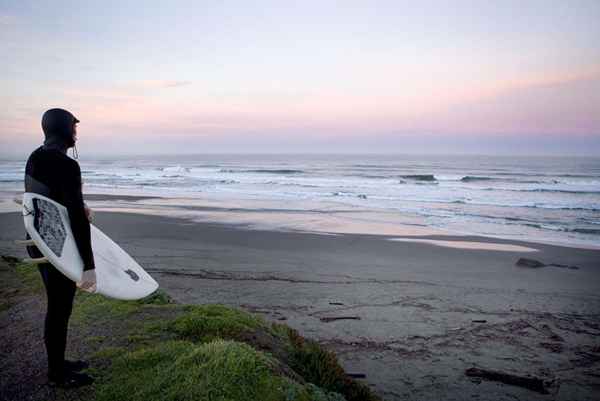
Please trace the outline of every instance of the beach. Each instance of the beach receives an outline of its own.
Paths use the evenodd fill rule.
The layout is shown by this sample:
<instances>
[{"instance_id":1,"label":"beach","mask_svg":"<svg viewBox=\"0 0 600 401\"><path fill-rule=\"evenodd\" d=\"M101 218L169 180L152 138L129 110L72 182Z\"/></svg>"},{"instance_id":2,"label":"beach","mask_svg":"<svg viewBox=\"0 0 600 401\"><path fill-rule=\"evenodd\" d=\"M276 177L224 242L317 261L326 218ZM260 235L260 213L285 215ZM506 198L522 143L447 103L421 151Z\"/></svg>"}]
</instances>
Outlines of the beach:
<instances>
[{"instance_id":1,"label":"beach","mask_svg":"<svg viewBox=\"0 0 600 401\"><path fill-rule=\"evenodd\" d=\"M363 380L386 400L433 399L487 399L491 400L542 399L549 397L526 388L465 376L465 369L475 367L544 379L555 400L592 400L600 384L600 295L600 250L467 235L409 233L405 236L390 233L379 235L339 231L271 229L230 219L223 222L160 215L156 210L152 214L98 211L94 223L139 261L177 302L196 304L218 303L242 308L286 324L335 351L347 372L366 375ZM17 212L0 213L2 254L24 257L24 250L11 242L23 234L22 219ZM93 200L116 205L124 201L136 203L142 199L99 195ZM550 266L534 268L515 265L520 258L534 259Z\"/></svg>"},{"instance_id":2,"label":"beach","mask_svg":"<svg viewBox=\"0 0 600 401\"><path fill-rule=\"evenodd\" d=\"M0 401L466 401L600 401L600 13L600 0L551 1L287 2L195 2L89 1L76 8L72 3L7 0L0 4L2 110L0 124ZM43 283L36 264L48 262L81 285L71 306L45 274ZM70 363L60 366L65 332L69 337L68 358L89 360L88 376L72 375ZM36 243L45 258L30 258L24 245ZM79 271L95 264L98 274ZM68 334L63 323L72 309ZM46 372L48 347L52 368ZM75 392L61 389L81 384Z\"/></svg>"}]
</instances>

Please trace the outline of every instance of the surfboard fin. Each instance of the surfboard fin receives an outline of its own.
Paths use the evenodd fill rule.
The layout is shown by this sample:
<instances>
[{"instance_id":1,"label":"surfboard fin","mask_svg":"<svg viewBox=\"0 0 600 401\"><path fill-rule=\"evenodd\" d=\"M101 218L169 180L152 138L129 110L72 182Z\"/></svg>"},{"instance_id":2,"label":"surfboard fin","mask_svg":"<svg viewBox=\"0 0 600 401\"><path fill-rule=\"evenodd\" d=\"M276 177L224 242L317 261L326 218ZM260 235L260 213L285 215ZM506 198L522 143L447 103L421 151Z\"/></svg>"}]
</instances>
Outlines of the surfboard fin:
<instances>
[{"instance_id":1,"label":"surfboard fin","mask_svg":"<svg viewBox=\"0 0 600 401\"><path fill-rule=\"evenodd\" d=\"M14 240L15 244L19 245L28 246L34 246L35 244L35 242L31 239L27 240Z\"/></svg>"},{"instance_id":2,"label":"surfboard fin","mask_svg":"<svg viewBox=\"0 0 600 401\"><path fill-rule=\"evenodd\" d=\"M48 259L45 257L41 257L39 258L24 258L23 261L25 263L32 264L36 264L49 263Z\"/></svg>"}]
</instances>

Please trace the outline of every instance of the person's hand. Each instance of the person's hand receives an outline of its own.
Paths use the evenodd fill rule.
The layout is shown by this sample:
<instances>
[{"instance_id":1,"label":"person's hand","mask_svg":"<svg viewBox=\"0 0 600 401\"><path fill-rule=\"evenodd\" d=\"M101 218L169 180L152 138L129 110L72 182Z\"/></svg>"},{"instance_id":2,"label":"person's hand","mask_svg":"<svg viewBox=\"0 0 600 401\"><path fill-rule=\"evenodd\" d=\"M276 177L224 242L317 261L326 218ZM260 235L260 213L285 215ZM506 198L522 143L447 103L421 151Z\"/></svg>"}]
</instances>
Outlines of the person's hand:
<instances>
[{"instance_id":1,"label":"person's hand","mask_svg":"<svg viewBox=\"0 0 600 401\"><path fill-rule=\"evenodd\" d=\"M76 284L81 290L92 293L96 291L96 274L94 269L84 271L82 276L82 280Z\"/></svg>"},{"instance_id":2,"label":"person's hand","mask_svg":"<svg viewBox=\"0 0 600 401\"><path fill-rule=\"evenodd\" d=\"M90 223L93 221L94 213L92 209L91 209L86 205L84 205L84 207L85 213L87 218Z\"/></svg>"}]
</instances>

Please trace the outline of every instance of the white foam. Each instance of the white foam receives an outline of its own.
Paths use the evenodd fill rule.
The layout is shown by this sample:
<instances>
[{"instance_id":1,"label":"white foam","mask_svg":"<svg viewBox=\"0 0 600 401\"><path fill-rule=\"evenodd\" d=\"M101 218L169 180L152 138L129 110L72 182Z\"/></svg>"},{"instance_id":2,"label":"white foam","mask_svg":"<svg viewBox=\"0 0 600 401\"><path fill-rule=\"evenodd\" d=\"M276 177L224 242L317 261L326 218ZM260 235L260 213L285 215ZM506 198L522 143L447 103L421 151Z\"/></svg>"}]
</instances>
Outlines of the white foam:
<instances>
[{"instance_id":1,"label":"white foam","mask_svg":"<svg viewBox=\"0 0 600 401\"><path fill-rule=\"evenodd\" d=\"M540 250L536 249L523 246L511 244L485 242L465 241L434 240L428 239L403 238L390 238L389 241L404 242L416 242L427 243L438 246L462 249L489 250L497 251L518 252L536 252Z\"/></svg>"}]
</instances>

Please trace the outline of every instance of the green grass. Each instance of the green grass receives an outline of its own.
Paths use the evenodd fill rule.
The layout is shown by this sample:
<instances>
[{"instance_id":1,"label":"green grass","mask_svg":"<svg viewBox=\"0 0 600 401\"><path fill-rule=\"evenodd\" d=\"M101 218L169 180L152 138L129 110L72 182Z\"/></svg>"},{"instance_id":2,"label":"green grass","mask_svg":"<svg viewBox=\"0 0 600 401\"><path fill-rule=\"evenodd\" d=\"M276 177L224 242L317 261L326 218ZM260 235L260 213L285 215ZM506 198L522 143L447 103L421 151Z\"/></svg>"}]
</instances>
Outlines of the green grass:
<instances>
[{"instance_id":1,"label":"green grass","mask_svg":"<svg viewBox=\"0 0 600 401\"><path fill-rule=\"evenodd\" d=\"M101 359L106 359L108 360L117 358L121 356L128 351L123 347L115 347L109 346L103 348L92 355L93 358L98 360Z\"/></svg>"},{"instance_id":2,"label":"green grass","mask_svg":"<svg viewBox=\"0 0 600 401\"><path fill-rule=\"evenodd\" d=\"M220 305L200 305L186 307L186 313L167 324L166 329L171 331L185 339L204 342L223 337L228 338L236 338L240 336L244 333L252 332L257 329L266 327L265 321L260 317L235 309Z\"/></svg>"},{"instance_id":3,"label":"green grass","mask_svg":"<svg viewBox=\"0 0 600 401\"><path fill-rule=\"evenodd\" d=\"M19 298L34 293L38 293L43 291L43 286L39 272L36 266L23 263L17 258L1 255L0 260L0 312L10 309L15 303L18 303Z\"/></svg>"},{"instance_id":4,"label":"green grass","mask_svg":"<svg viewBox=\"0 0 600 401\"><path fill-rule=\"evenodd\" d=\"M159 289L147 297L136 301L125 301L110 299L104 296L97 294L90 294L79 290L75 302L75 306L72 315L72 320L76 323L88 323L92 321L110 321L116 319L124 319L129 315L139 311L141 306L148 305L169 305L173 304L172 299L163 291Z\"/></svg>"},{"instance_id":5,"label":"green grass","mask_svg":"<svg viewBox=\"0 0 600 401\"><path fill-rule=\"evenodd\" d=\"M349 401L374 401L379 400L379 397L375 396L367 386L352 379L346 375L344 369L340 366L335 354L323 348L316 342L311 340L307 340L300 336L295 330L288 328L289 340L291 344L291 355L289 363L291 367L295 370L308 381L317 385L326 390L341 393Z\"/></svg>"},{"instance_id":6,"label":"green grass","mask_svg":"<svg viewBox=\"0 0 600 401\"><path fill-rule=\"evenodd\" d=\"M302 385L277 374L274 368L277 364L273 358L259 351L246 344L234 341L217 340L206 343L198 344L186 341L172 341L129 353L115 359L108 374L95 387L95 400L100 401L118 400L145 401L158 399L166 401L184 401L188 400L207 401L241 401L252 400L275 401L344 400L337 394L329 394L314 386Z\"/></svg>"},{"instance_id":7,"label":"green grass","mask_svg":"<svg viewBox=\"0 0 600 401\"><path fill-rule=\"evenodd\" d=\"M173 332L182 339L201 343L220 338L232 339L253 342L255 346L265 344L257 344L256 338L267 338L271 343L272 347L280 358L305 380L329 391L343 394L348 401L362 401L379 400L372 393L368 387L347 377L344 370L340 365L335 354L322 348L317 342L304 339L294 330L285 325L277 324L270 324L260 317L246 312L221 305L186 306L186 312L164 325L163 329Z\"/></svg>"},{"instance_id":8,"label":"green grass","mask_svg":"<svg viewBox=\"0 0 600 401\"><path fill-rule=\"evenodd\" d=\"M27 291L38 293L43 292L44 290L42 279L37 266L25 263L20 262L13 265L16 271L19 278L25 287Z\"/></svg>"}]
</instances>

